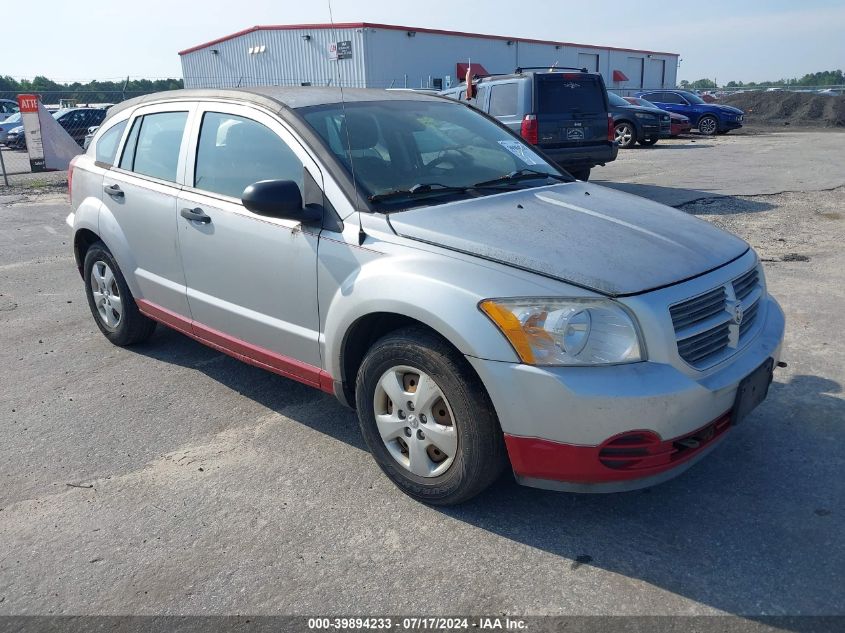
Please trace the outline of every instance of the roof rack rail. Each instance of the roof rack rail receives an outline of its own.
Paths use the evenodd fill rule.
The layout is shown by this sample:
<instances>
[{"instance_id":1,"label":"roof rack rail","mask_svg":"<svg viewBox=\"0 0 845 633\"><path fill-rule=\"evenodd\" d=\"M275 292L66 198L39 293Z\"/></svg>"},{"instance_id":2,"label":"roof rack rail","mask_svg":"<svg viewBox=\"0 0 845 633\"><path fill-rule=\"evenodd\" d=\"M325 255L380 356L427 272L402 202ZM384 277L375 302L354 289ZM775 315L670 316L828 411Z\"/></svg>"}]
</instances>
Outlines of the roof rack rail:
<instances>
[{"instance_id":1,"label":"roof rack rail","mask_svg":"<svg viewBox=\"0 0 845 633\"><path fill-rule=\"evenodd\" d=\"M573 70L586 73L590 72L586 67L582 68L571 67L557 66L553 66L550 65L546 66L540 66L518 67L514 70L516 74L522 73L525 70L548 70L552 71L557 70Z\"/></svg>"}]
</instances>

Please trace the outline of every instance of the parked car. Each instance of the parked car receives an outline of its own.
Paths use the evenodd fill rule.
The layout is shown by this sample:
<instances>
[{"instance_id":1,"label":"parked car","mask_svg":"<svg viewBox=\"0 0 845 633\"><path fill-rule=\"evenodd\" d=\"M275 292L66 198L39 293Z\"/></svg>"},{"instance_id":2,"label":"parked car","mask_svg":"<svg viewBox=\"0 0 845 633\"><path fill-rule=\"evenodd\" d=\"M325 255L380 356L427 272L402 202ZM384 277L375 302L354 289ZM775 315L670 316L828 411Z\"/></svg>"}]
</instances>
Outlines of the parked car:
<instances>
[{"instance_id":1,"label":"parked car","mask_svg":"<svg viewBox=\"0 0 845 633\"><path fill-rule=\"evenodd\" d=\"M783 312L767 291L760 259L748 243L702 220L644 198L574 180L507 127L467 105L437 96L359 89L262 87L245 90L181 90L140 97L115 106L85 154L73 159L69 174L73 250L94 322L109 341L122 347L148 339L159 322L239 359L331 393L357 411L363 436L380 469L403 491L421 501L440 505L464 501L491 484L508 463L522 484L581 492L607 492L651 485L674 476L707 455L766 395L785 333Z\"/></svg>"},{"instance_id":2,"label":"parked car","mask_svg":"<svg viewBox=\"0 0 845 633\"><path fill-rule=\"evenodd\" d=\"M824 89L818 90L818 94L821 94L831 96L840 96L845 95L845 88L828 88Z\"/></svg>"},{"instance_id":3,"label":"parked car","mask_svg":"<svg viewBox=\"0 0 845 633\"><path fill-rule=\"evenodd\" d=\"M12 116L19 113L19 107L16 101L8 99L0 99L0 123L4 122Z\"/></svg>"},{"instance_id":4,"label":"parked car","mask_svg":"<svg viewBox=\"0 0 845 633\"><path fill-rule=\"evenodd\" d=\"M744 114L742 110L731 106L712 104L707 103L697 95L688 91L678 90L660 90L660 91L638 92L635 96L644 98L660 108L672 112L689 117L691 125L705 135L725 134L734 129L741 128Z\"/></svg>"},{"instance_id":5,"label":"parked car","mask_svg":"<svg viewBox=\"0 0 845 633\"><path fill-rule=\"evenodd\" d=\"M10 116L2 122L0 124L0 144L6 144L8 134L10 130L21 126L21 115L19 112Z\"/></svg>"},{"instance_id":6,"label":"parked car","mask_svg":"<svg viewBox=\"0 0 845 633\"><path fill-rule=\"evenodd\" d=\"M632 104L614 93L608 93L609 108L612 115L615 133L615 139L621 149L632 148L637 142L644 146L654 145L661 138L668 138L670 134L670 118L669 113L653 106L642 106Z\"/></svg>"},{"instance_id":7,"label":"parked car","mask_svg":"<svg viewBox=\"0 0 845 633\"><path fill-rule=\"evenodd\" d=\"M675 137L690 132L691 125L688 117L675 113L669 111L670 121L670 136ZM623 98L629 103L645 107L658 107L645 99L641 98L628 96Z\"/></svg>"},{"instance_id":8,"label":"parked car","mask_svg":"<svg viewBox=\"0 0 845 633\"><path fill-rule=\"evenodd\" d=\"M106 110L95 108L74 108L70 109L61 109L51 113L52 115L71 137L79 144L84 146L84 142L89 130L89 123L98 125L106 116ZM24 149L26 145L23 127L8 131L6 145L16 149Z\"/></svg>"},{"instance_id":9,"label":"parked car","mask_svg":"<svg viewBox=\"0 0 845 633\"><path fill-rule=\"evenodd\" d=\"M104 119L107 113L106 109L98 108L68 108L66 109L61 109L53 113L53 116L76 142L83 146L89 127L99 125Z\"/></svg>"},{"instance_id":10,"label":"parked car","mask_svg":"<svg viewBox=\"0 0 845 633\"><path fill-rule=\"evenodd\" d=\"M21 124L13 127L6 132L5 144L12 149L26 149L26 142L24 128Z\"/></svg>"},{"instance_id":11,"label":"parked car","mask_svg":"<svg viewBox=\"0 0 845 633\"><path fill-rule=\"evenodd\" d=\"M583 71L556 71L519 68L513 74L484 77L474 80L470 104L496 118L539 149L579 180L588 180L592 167L614 161L618 153L611 116L609 112L604 82L600 74ZM467 85L463 83L439 94L462 101L466 100Z\"/></svg>"}]
</instances>

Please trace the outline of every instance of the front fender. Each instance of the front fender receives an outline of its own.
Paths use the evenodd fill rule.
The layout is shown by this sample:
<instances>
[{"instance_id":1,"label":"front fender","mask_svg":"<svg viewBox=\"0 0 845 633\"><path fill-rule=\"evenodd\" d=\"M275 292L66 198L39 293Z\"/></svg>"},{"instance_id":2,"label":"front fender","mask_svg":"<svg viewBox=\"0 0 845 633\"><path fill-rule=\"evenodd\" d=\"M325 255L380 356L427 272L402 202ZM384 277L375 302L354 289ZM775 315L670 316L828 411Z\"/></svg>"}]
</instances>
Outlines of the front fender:
<instances>
[{"instance_id":1,"label":"front fender","mask_svg":"<svg viewBox=\"0 0 845 633\"><path fill-rule=\"evenodd\" d=\"M462 354L484 359L508 362L519 362L517 355L503 335L478 308L478 303L487 298L509 296L550 295L560 291L557 283L548 283L545 279L496 264L453 257L411 248L404 248L395 253L387 252L351 266L347 258L344 274L340 275L336 269L320 276L323 343L323 358L326 369L336 380L342 376L342 351L345 335L359 319L375 313L389 313L405 316L427 325L449 341ZM325 250L321 245L321 261L330 261Z\"/></svg>"}]
</instances>

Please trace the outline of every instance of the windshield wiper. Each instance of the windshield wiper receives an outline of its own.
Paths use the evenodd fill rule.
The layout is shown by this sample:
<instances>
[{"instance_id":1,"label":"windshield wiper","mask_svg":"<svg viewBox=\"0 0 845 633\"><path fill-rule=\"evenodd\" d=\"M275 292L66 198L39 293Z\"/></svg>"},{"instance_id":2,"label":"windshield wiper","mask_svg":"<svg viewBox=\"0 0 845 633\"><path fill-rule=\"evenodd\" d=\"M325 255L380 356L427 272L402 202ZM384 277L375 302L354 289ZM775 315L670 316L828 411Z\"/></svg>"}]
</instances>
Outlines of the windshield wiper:
<instances>
[{"instance_id":1,"label":"windshield wiper","mask_svg":"<svg viewBox=\"0 0 845 633\"><path fill-rule=\"evenodd\" d=\"M471 187L455 186L449 186L438 183L419 183L407 189L398 189L382 193L372 195L368 198L372 202L377 202L396 198L411 197L428 194L466 193Z\"/></svg>"},{"instance_id":2,"label":"windshield wiper","mask_svg":"<svg viewBox=\"0 0 845 633\"><path fill-rule=\"evenodd\" d=\"M564 182L571 182L570 178L559 174L543 172L538 170L525 168L511 172L503 176L493 179L477 183L472 187L484 187L499 184L503 184L541 177L555 179Z\"/></svg>"}]
</instances>

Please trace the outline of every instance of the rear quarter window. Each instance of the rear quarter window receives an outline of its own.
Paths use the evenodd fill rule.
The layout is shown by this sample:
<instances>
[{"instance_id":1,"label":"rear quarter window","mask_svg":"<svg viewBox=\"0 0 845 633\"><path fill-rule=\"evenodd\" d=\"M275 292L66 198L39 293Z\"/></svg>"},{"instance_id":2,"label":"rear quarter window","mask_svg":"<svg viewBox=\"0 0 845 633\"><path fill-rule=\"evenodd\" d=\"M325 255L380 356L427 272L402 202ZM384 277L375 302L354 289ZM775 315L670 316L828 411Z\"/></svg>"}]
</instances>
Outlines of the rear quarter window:
<instances>
[{"instance_id":1,"label":"rear quarter window","mask_svg":"<svg viewBox=\"0 0 845 633\"><path fill-rule=\"evenodd\" d=\"M489 114L493 116L501 116L516 115L518 111L518 87L517 83L504 83L491 86L491 92L489 110Z\"/></svg>"},{"instance_id":2,"label":"rear quarter window","mask_svg":"<svg viewBox=\"0 0 845 633\"><path fill-rule=\"evenodd\" d=\"M111 127L101 135L96 144L95 151L95 161L109 166L113 165L115 160L119 142L126 127L128 121L124 120Z\"/></svg>"}]
</instances>

